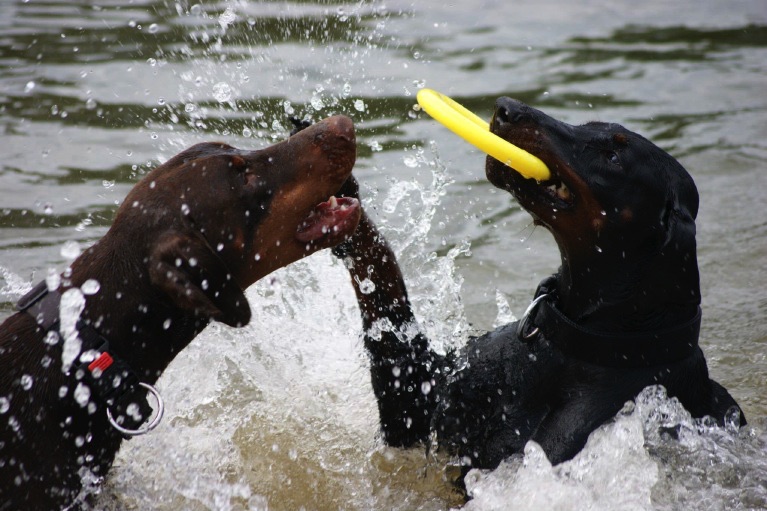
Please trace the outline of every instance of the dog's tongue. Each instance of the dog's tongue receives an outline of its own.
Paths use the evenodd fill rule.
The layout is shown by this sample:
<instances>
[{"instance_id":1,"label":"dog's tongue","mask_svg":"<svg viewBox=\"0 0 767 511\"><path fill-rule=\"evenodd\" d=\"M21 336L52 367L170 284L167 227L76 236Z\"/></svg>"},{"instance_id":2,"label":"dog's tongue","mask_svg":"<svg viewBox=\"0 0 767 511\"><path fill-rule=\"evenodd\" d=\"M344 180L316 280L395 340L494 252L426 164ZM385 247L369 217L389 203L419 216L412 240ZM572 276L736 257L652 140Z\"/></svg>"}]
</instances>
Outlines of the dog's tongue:
<instances>
[{"instance_id":1,"label":"dog's tongue","mask_svg":"<svg viewBox=\"0 0 767 511\"><path fill-rule=\"evenodd\" d=\"M327 202L320 203L311 211L309 215L299 226L296 233L296 239L302 242L308 242L315 241L325 236L352 231L356 223L356 217L355 213L359 207L358 199L345 197L339 198L332 196Z\"/></svg>"}]
</instances>

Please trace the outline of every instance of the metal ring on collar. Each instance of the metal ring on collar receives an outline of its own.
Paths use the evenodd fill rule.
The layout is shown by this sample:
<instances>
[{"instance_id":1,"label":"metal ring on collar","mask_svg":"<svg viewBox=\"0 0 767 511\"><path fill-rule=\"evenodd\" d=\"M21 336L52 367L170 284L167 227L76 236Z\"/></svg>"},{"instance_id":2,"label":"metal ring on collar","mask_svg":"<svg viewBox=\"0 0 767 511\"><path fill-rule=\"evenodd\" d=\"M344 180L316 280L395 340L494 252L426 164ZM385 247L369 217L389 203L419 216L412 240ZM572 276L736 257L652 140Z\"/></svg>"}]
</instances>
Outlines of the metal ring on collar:
<instances>
[{"instance_id":1,"label":"metal ring on collar","mask_svg":"<svg viewBox=\"0 0 767 511\"><path fill-rule=\"evenodd\" d=\"M527 340L532 338L540 331L538 327L534 327L532 331L525 335L524 330L530 315L534 312L538 305L544 298L548 297L548 294L544 293L534 299L530 304L526 310L522 318L519 322L517 328L517 335L523 339Z\"/></svg>"},{"instance_id":2,"label":"metal ring on collar","mask_svg":"<svg viewBox=\"0 0 767 511\"><path fill-rule=\"evenodd\" d=\"M158 407L154 417L149 423L142 427L137 429L132 429L124 428L115 421L108 407L106 410L108 419L111 425L118 431L124 435L132 437L145 434L156 428L159 424L164 414L164 402L156 388L151 385L141 382L138 384L148 390L154 397L157 402Z\"/></svg>"}]
</instances>

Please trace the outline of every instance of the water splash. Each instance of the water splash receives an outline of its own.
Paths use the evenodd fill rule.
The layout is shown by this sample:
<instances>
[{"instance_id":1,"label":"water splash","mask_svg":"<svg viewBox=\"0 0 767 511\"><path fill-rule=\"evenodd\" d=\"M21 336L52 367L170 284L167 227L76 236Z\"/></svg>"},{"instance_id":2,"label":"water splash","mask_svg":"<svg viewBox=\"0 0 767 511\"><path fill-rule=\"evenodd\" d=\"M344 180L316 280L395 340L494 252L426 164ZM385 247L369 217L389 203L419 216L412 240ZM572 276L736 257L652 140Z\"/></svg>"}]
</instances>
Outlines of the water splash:
<instances>
[{"instance_id":1,"label":"water splash","mask_svg":"<svg viewBox=\"0 0 767 511\"><path fill-rule=\"evenodd\" d=\"M62 364L62 372L68 372L76 357L80 354L82 343L76 326L85 305L85 299L83 294L79 288L70 288L62 294L59 310L60 324L60 333L64 341L61 358Z\"/></svg>"},{"instance_id":2,"label":"water splash","mask_svg":"<svg viewBox=\"0 0 767 511\"><path fill-rule=\"evenodd\" d=\"M706 421L694 421L677 400L668 398L663 387L651 387L641 392L635 403L629 403L615 419L592 433L583 451L572 460L552 467L539 446L532 441L526 446L524 456L505 461L496 471L472 471L467 479L467 488L474 498L465 508L469 510L506 510L513 502L513 507L522 511L546 509L571 510L589 509L598 510L626 509L631 510L720 509L719 504L730 503L727 509L763 509L767 501L767 462L764 458L765 439L755 439L749 431L728 431L721 428L705 426ZM669 435L670 428L680 434Z\"/></svg>"},{"instance_id":3,"label":"water splash","mask_svg":"<svg viewBox=\"0 0 767 511\"><path fill-rule=\"evenodd\" d=\"M507 298L501 291L496 289L495 299L498 310L497 316L491 327L495 328L517 321L517 319L512 312Z\"/></svg>"},{"instance_id":4,"label":"water splash","mask_svg":"<svg viewBox=\"0 0 767 511\"><path fill-rule=\"evenodd\" d=\"M27 293L32 289L32 284L15 273L0 265L0 283L3 285L0 288L0 296L8 297L11 301L15 301Z\"/></svg>"}]
</instances>

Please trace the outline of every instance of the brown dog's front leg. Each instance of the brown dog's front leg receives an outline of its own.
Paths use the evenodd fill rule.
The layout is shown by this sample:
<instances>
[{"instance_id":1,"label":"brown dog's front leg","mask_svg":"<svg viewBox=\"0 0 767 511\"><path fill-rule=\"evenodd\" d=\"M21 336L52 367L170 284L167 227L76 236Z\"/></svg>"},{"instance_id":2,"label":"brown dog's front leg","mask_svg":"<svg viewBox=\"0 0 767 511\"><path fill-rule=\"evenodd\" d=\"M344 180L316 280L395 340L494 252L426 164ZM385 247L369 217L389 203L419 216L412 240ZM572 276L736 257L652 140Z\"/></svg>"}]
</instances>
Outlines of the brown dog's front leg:
<instances>
[{"instance_id":1,"label":"brown dog's front leg","mask_svg":"<svg viewBox=\"0 0 767 511\"><path fill-rule=\"evenodd\" d=\"M420 331L412 311L405 284L394 254L372 221L363 213L357 229L350 239L333 249L333 253L343 261L351 276L363 321L365 347L370 357L372 386L378 402L380 419L384 438L389 445L408 446L428 438L432 416L436 403L437 388L445 365L445 358L429 349L427 339ZM357 197L357 185L352 176L339 194Z\"/></svg>"}]
</instances>

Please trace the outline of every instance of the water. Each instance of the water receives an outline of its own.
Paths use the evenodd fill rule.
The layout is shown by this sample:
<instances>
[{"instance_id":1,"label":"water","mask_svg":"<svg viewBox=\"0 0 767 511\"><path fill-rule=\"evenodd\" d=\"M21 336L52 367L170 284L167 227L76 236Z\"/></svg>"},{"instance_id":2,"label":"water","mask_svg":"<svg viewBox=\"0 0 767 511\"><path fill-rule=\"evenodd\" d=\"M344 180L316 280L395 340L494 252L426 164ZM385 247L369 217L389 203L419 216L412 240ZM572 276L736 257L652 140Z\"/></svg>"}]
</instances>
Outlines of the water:
<instances>
[{"instance_id":1,"label":"water","mask_svg":"<svg viewBox=\"0 0 767 511\"><path fill-rule=\"evenodd\" d=\"M261 147L286 137L289 115L316 119L339 112L353 117L359 131L357 174L367 206L399 255L419 319L439 348L460 345L470 333L523 313L535 285L559 264L554 242L515 203L484 180L482 156L414 108L417 89L426 86L449 94L486 118L497 95L509 94L573 124L595 119L619 122L644 134L679 158L693 175L702 194L697 236L705 313L701 339L713 376L728 388L744 408L751 425L738 433L692 422L676 404L654 390L594 434L585 450L571 462L551 468L534 445L493 472L469 474L470 509L767 509L767 327L767 220L762 202L767 185L767 97L763 88L767 61L767 9L761 0L721 2L602 1L468 2L458 5L437 1L334 3L227 1L209 3L117 0L109 3L10 0L0 3L0 125L3 129L0 169L0 319L10 315L13 302L39 280L48 279L106 231L118 204L141 175L195 141L223 140L240 147ZM126 443L97 501L100 509L317 509L448 509L462 503L447 482L449 461L381 446L353 295L344 269L323 252L266 278L249 290L255 321L243 330L212 325L174 362L158 384L167 404L167 418L153 434ZM679 441L658 433L659 428L681 424Z\"/></svg>"}]
</instances>

